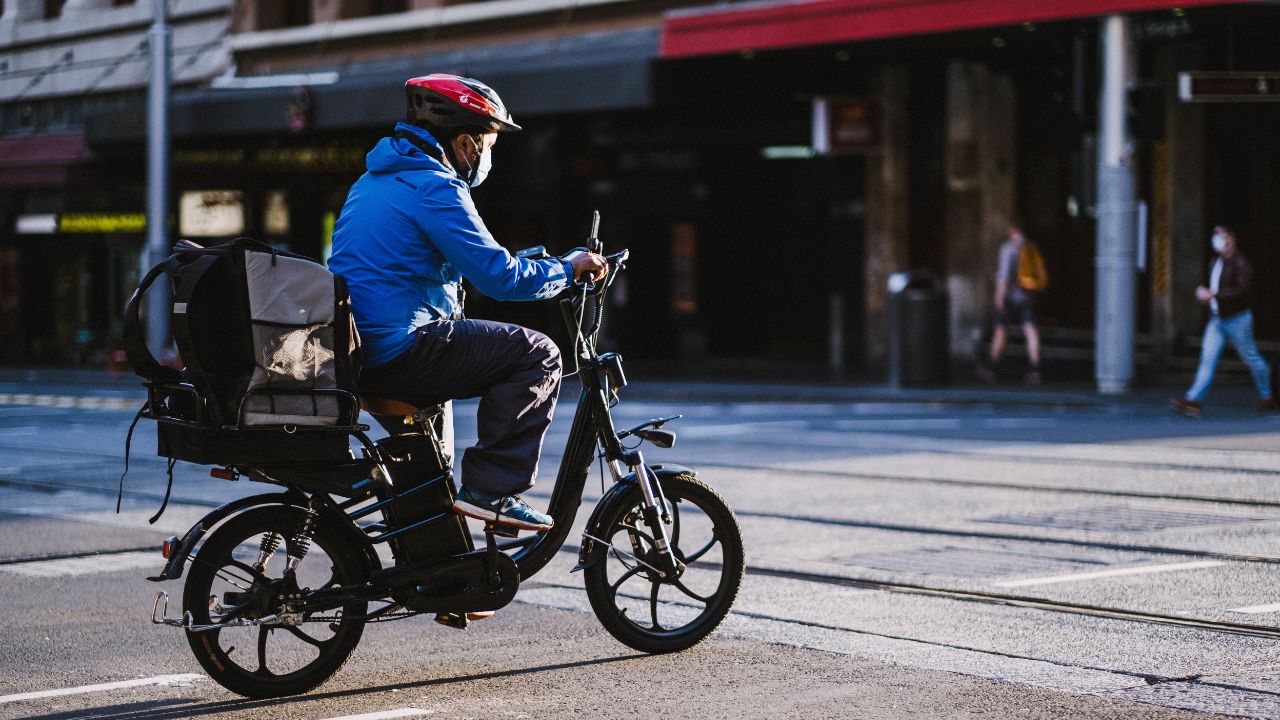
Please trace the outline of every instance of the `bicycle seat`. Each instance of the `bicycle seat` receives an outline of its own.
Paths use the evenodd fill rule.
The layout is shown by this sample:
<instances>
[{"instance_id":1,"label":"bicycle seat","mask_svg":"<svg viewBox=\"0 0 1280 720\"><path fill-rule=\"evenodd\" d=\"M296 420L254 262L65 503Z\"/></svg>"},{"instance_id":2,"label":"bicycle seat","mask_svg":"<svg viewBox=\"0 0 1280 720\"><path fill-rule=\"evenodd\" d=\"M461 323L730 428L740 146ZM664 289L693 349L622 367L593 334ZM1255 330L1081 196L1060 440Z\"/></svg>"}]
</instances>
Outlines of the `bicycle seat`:
<instances>
[{"instance_id":1,"label":"bicycle seat","mask_svg":"<svg viewBox=\"0 0 1280 720\"><path fill-rule=\"evenodd\" d=\"M405 425L425 424L433 421L444 412L444 404L422 404L396 398L368 395L360 395L359 399L362 409L376 417L390 418L395 417L402 418ZM387 423L380 421L385 427Z\"/></svg>"},{"instance_id":2,"label":"bicycle seat","mask_svg":"<svg viewBox=\"0 0 1280 720\"><path fill-rule=\"evenodd\" d=\"M366 395L361 395L359 399L361 408L373 415L392 416L410 416L418 414L423 409L412 403L402 400L385 397Z\"/></svg>"}]
</instances>

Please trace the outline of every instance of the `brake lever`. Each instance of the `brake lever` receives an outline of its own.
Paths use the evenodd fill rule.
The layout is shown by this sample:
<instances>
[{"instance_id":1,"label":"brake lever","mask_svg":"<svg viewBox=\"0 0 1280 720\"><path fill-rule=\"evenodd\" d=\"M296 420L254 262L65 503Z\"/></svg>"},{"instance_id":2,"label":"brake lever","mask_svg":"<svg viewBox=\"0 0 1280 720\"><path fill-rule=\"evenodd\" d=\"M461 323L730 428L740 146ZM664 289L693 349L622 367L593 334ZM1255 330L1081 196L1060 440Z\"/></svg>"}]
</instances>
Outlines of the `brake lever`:
<instances>
[{"instance_id":1,"label":"brake lever","mask_svg":"<svg viewBox=\"0 0 1280 720\"><path fill-rule=\"evenodd\" d=\"M647 428L651 428L655 430L659 430L668 422L682 418L682 414L672 416L652 419L626 430L619 432L617 436L619 440L623 439L638 432Z\"/></svg>"}]
</instances>

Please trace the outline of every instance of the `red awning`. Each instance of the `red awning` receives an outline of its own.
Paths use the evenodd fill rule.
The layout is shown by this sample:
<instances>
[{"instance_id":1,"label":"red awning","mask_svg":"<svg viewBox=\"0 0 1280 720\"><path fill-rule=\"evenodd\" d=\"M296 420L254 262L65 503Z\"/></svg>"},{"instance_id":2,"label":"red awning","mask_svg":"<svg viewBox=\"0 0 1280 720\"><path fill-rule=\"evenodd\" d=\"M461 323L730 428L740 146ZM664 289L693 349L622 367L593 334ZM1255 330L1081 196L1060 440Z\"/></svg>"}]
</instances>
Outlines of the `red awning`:
<instances>
[{"instance_id":1,"label":"red awning","mask_svg":"<svg viewBox=\"0 0 1280 720\"><path fill-rule=\"evenodd\" d=\"M4 138L0 138L0 187L6 188L40 186L55 186L67 184L71 167L84 159L86 144L83 133L61 133Z\"/></svg>"},{"instance_id":2,"label":"red awning","mask_svg":"<svg viewBox=\"0 0 1280 720\"><path fill-rule=\"evenodd\" d=\"M0 139L0 168L60 165L65 165L79 162L82 158L86 145L83 133L72 133L36 135L21 137Z\"/></svg>"},{"instance_id":3,"label":"red awning","mask_svg":"<svg viewBox=\"0 0 1280 720\"><path fill-rule=\"evenodd\" d=\"M1236 4L1247 0L831 0L794 0L725 8L721 6L706 9L671 12L663 21L660 57L669 58L868 40L1037 22L1044 22L1111 14L1154 11L1198 6Z\"/></svg>"}]
</instances>

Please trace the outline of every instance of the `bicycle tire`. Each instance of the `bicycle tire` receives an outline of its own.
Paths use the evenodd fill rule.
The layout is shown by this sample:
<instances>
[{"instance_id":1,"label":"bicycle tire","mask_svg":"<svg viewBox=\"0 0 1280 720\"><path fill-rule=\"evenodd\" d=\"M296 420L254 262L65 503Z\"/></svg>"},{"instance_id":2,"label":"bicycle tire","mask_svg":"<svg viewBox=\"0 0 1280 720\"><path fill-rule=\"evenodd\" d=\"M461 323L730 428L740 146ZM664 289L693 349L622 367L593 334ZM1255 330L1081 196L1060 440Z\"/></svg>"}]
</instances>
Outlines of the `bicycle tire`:
<instances>
[{"instance_id":1,"label":"bicycle tire","mask_svg":"<svg viewBox=\"0 0 1280 720\"><path fill-rule=\"evenodd\" d=\"M298 637L291 628L258 626L258 668L250 669L242 665L234 647L223 647L223 632L241 635L250 628L228 628L186 633L188 642L198 662L211 678L232 692L251 698L268 698L299 694L315 688L333 676L347 661L360 640L364 627L363 617L367 614L368 602L352 602L342 606L340 620L327 626L333 635L319 644L317 657L286 673L276 674L267 667L265 649L275 631L280 630ZM228 576L225 571L235 554L270 532L281 536L279 553L287 548L306 511L301 508L288 506L270 506L249 510L228 520L209 536L195 557L184 587L183 605L196 625L212 623L211 606L218 597L214 590L231 584L226 578L235 576L242 584L248 572L236 566L236 575ZM311 559L313 567L318 567L317 546L331 561L330 580L341 586L363 583L370 575L367 562L336 529L317 523L310 550L299 566L299 572ZM284 566L284 558L280 557L266 567ZM301 628L310 628L317 623L305 624Z\"/></svg>"},{"instance_id":2,"label":"bicycle tire","mask_svg":"<svg viewBox=\"0 0 1280 720\"><path fill-rule=\"evenodd\" d=\"M622 532L631 541L637 537L627 529L626 519L635 517L643 501L640 489L636 486L619 497L602 515L603 538L611 545L596 542L583 577L592 609L606 630L619 641L631 648L653 654L676 652L690 648L707 638L720 626L731 610L740 590L745 568L745 554L740 527L729 504L710 486L688 474L661 478L663 492L673 508L673 523L668 527L676 557L701 572L720 572L714 592L706 596L704 608L687 622L677 627L664 627L659 619L659 600L663 587L675 588L676 601L666 600L664 607L678 610L686 615L693 611L687 598L680 602L680 594L702 599L682 584L689 575L688 568L675 580L682 583L678 586L668 579L656 579L654 574L638 563L628 563L624 555L609 548L616 547L615 536ZM680 546L688 536L680 537L678 528L681 522L687 523L690 508L697 508L713 529L713 540L691 561L693 555ZM651 622L647 627L633 618L627 611L638 606L634 592L626 596L626 607L620 607L619 590L631 579L637 579L640 589L648 579ZM721 546L718 563L701 561L717 542ZM618 580L610 580L611 568L627 567ZM651 543L645 541L641 533L641 546L652 552Z\"/></svg>"}]
</instances>

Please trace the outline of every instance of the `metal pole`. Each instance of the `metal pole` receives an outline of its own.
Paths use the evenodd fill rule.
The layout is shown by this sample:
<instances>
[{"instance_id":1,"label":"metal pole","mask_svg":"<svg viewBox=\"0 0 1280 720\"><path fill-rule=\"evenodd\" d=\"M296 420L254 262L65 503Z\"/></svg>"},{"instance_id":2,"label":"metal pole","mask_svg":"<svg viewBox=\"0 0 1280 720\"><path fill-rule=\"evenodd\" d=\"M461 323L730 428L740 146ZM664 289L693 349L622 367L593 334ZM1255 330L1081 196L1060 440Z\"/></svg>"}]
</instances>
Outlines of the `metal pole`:
<instances>
[{"instance_id":1,"label":"metal pole","mask_svg":"<svg viewBox=\"0 0 1280 720\"><path fill-rule=\"evenodd\" d=\"M148 93L147 140L147 252L150 265L155 265L170 253L170 244L167 237L167 226L169 198L169 103L171 31L166 20L167 0L153 0L153 20L147 35L150 54L150 72ZM167 282L156 282L148 293L147 339L150 350L164 362L170 343L169 312L170 294Z\"/></svg>"},{"instance_id":2,"label":"metal pole","mask_svg":"<svg viewBox=\"0 0 1280 720\"><path fill-rule=\"evenodd\" d=\"M1126 128L1126 97L1132 70L1131 42L1127 17L1111 15L1102 21L1102 86L1099 107L1099 159L1097 181L1095 376L1100 394L1118 394L1126 392L1133 377L1136 304L1135 233L1134 210L1135 186L1131 140Z\"/></svg>"}]
</instances>

